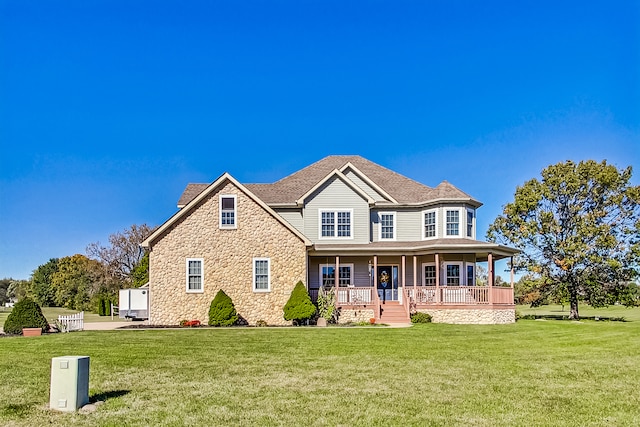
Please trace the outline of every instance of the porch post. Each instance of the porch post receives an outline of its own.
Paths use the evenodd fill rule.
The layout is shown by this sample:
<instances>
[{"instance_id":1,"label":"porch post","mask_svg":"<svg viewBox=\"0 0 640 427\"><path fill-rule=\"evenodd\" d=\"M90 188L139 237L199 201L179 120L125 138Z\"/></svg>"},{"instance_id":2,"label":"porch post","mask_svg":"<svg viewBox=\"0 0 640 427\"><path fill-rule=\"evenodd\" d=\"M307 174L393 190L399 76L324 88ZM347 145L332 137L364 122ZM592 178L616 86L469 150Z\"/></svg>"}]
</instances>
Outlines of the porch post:
<instances>
[{"instance_id":1,"label":"porch post","mask_svg":"<svg viewBox=\"0 0 640 427\"><path fill-rule=\"evenodd\" d=\"M510 286L513 290L514 286L514 275L513 256L511 256L510 259Z\"/></svg>"},{"instance_id":2,"label":"porch post","mask_svg":"<svg viewBox=\"0 0 640 427\"><path fill-rule=\"evenodd\" d=\"M417 300L417 256L413 255L413 280L414 296L414 300L418 301Z\"/></svg>"},{"instance_id":3,"label":"porch post","mask_svg":"<svg viewBox=\"0 0 640 427\"><path fill-rule=\"evenodd\" d=\"M336 298L338 294L339 282L339 256L336 256L335 263L334 276L334 280L336 296Z\"/></svg>"},{"instance_id":4,"label":"porch post","mask_svg":"<svg viewBox=\"0 0 640 427\"><path fill-rule=\"evenodd\" d=\"M435 253L435 263L436 275L435 279L436 293L436 303L440 303L440 278L441 270L440 268L439 253Z\"/></svg>"},{"instance_id":5,"label":"porch post","mask_svg":"<svg viewBox=\"0 0 640 427\"><path fill-rule=\"evenodd\" d=\"M488 293L489 304L493 304L493 295L494 275L494 267L495 267L492 253L488 253Z\"/></svg>"},{"instance_id":6,"label":"porch post","mask_svg":"<svg viewBox=\"0 0 640 427\"><path fill-rule=\"evenodd\" d=\"M402 288L403 296L402 294L403 302L406 294L407 296L406 287L406 256L402 255L401 259L402 277Z\"/></svg>"},{"instance_id":7,"label":"porch post","mask_svg":"<svg viewBox=\"0 0 640 427\"><path fill-rule=\"evenodd\" d=\"M377 291L377 267L378 259L377 255L374 255L373 260L374 260L373 267L374 271L373 272L373 286L374 298L376 302L375 315L375 319L380 319L380 302L379 297Z\"/></svg>"}]
</instances>

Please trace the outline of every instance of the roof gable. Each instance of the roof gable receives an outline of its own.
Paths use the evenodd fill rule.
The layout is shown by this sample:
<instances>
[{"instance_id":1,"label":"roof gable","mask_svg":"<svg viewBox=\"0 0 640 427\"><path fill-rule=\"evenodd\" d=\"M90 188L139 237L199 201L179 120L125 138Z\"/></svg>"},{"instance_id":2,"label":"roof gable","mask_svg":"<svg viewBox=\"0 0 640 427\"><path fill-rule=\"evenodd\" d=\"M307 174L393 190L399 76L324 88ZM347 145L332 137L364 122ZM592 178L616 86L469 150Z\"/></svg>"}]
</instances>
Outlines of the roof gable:
<instances>
[{"instance_id":1,"label":"roof gable","mask_svg":"<svg viewBox=\"0 0 640 427\"><path fill-rule=\"evenodd\" d=\"M145 241L141 243L141 247L150 247L164 232L198 206L199 202L206 198L210 194L215 191L229 181L272 216L299 238L308 246L312 244L301 232L296 229L279 215L264 202L240 183L228 173L225 173L212 183L207 185L205 189L200 191L195 197L190 200L177 212L148 237ZM202 186L207 184L196 184L190 189L194 192Z\"/></svg>"}]
</instances>

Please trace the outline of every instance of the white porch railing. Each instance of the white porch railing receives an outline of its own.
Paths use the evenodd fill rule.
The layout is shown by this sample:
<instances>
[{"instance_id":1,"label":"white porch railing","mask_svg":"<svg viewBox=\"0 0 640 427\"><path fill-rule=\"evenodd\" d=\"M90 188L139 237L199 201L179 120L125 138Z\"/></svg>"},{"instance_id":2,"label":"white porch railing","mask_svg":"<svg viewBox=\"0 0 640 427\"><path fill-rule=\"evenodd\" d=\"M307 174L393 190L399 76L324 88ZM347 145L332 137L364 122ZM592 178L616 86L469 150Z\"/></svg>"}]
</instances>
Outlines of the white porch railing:
<instances>
[{"instance_id":1,"label":"white porch railing","mask_svg":"<svg viewBox=\"0 0 640 427\"><path fill-rule=\"evenodd\" d=\"M413 287L406 287L406 295L417 305L430 305L434 304L465 305L504 304L513 304L513 289L508 287L467 286L450 286L446 287L424 286L415 288L415 293Z\"/></svg>"},{"instance_id":2,"label":"white porch railing","mask_svg":"<svg viewBox=\"0 0 640 427\"><path fill-rule=\"evenodd\" d=\"M348 287L346 288L338 288L337 299L337 303L340 305L369 305L373 303L374 299L373 292L374 292L373 288L367 287L368 288Z\"/></svg>"},{"instance_id":3,"label":"white porch railing","mask_svg":"<svg viewBox=\"0 0 640 427\"><path fill-rule=\"evenodd\" d=\"M80 312L76 314L63 316L64 315L58 316L58 322L61 328L61 332L82 331L84 328L84 312Z\"/></svg>"}]
</instances>

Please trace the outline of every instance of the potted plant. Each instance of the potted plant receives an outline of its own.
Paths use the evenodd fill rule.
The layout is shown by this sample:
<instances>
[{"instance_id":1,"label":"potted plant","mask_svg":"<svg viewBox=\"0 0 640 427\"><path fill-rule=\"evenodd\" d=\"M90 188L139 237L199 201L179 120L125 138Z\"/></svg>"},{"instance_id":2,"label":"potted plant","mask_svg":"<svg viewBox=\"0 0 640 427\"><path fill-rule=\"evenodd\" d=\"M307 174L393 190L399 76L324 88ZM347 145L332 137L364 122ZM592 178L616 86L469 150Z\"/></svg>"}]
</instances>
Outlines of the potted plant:
<instances>
[{"instance_id":1,"label":"potted plant","mask_svg":"<svg viewBox=\"0 0 640 427\"><path fill-rule=\"evenodd\" d=\"M12 334L22 334L25 336L36 336L41 334L48 329L48 321L44 316L39 305L29 298L24 298L16 303L6 320L3 327L5 333Z\"/></svg>"},{"instance_id":2,"label":"potted plant","mask_svg":"<svg viewBox=\"0 0 640 427\"><path fill-rule=\"evenodd\" d=\"M321 286L318 291L318 296L317 301L318 311L319 317L317 321L317 326L325 326L329 323L335 320L334 318L336 314L336 296L335 291L333 287L327 289L323 286Z\"/></svg>"}]
</instances>

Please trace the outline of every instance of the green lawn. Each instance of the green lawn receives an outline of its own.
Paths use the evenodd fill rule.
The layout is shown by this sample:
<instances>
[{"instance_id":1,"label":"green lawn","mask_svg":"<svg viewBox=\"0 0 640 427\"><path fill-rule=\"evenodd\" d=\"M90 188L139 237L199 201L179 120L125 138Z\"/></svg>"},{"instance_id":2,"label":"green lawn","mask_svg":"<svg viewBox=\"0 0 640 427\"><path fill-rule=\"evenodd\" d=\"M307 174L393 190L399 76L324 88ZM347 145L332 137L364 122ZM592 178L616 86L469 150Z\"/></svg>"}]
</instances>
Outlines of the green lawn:
<instances>
[{"instance_id":1,"label":"green lawn","mask_svg":"<svg viewBox=\"0 0 640 427\"><path fill-rule=\"evenodd\" d=\"M0 338L0 425L109 426L189 425L194 426L393 426L637 426L640 422L640 322L576 322L524 320L512 325L480 326L429 324L400 329L384 328L264 328L133 330L82 332L27 338L22 337ZM47 411L51 358L63 355L87 355L91 357L90 396L106 401L92 414L64 414Z\"/></svg>"},{"instance_id":2,"label":"green lawn","mask_svg":"<svg viewBox=\"0 0 640 427\"><path fill-rule=\"evenodd\" d=\"M640 307L635 307L631 308L617 305L600 308L593 308L585 304L580 304L578 307L580 317L596 317L623 318L628 321L640 321ZM569 316L569 306L551 305L544 305L544 306L532 308L528 306L518 306L517 309L523 315L529 314L546 315L564 315Z\"/></svg>"},{"instance_id":3,"label":"green lawn","mask_svg":"<svg viewBox=\"0 0 640 427\"><path fill-rule=\"evenodd\" d=\"M78 311L55 307L43 307L42 310L44 315L51 324L57 319L59 315L69 315L78 313ZM95 313L85 312L84 317L85 322L110 322L112 321L110 316L100 316ZM1 327L4 323L11 310L6 308L0 308L0 325ZM114 316L114 321L119 321L118 316Z\"/></svg>"}]
</instances>

